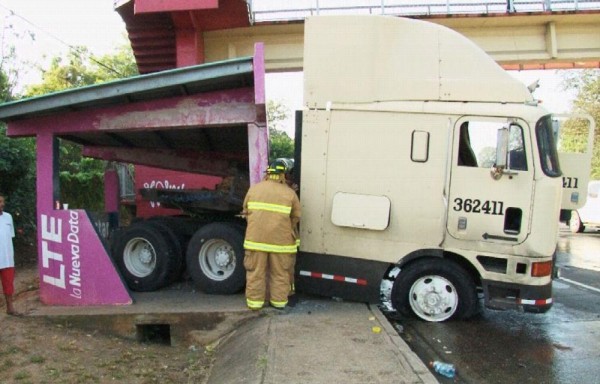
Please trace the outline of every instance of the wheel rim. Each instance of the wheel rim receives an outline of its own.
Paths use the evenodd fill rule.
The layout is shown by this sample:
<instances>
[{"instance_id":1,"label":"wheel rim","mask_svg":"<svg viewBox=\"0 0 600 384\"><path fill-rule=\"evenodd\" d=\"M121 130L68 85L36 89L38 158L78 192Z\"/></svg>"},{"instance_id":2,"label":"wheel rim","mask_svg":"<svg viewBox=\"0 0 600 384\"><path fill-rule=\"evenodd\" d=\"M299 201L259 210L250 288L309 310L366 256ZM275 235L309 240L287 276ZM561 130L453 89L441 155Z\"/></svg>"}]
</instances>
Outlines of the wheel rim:
<instances>
[{"instance_id":1,"label":"wheel rim","mask_svg":"<svg viewBox=\"0 0 600 384\"><path fill-rule=\"evenodd\" d=\"M155 270L157 257L155 249L150 242L143 238L134 238L128 242L124 250L123 256L126 269L133 275L140 278L147 277Z\"/></svg>"},{"instance_id":2,"label":"wheel rim","mask_svg":"<svg viewBox=\"0 0 600 384\"><path fill-rule=\"evenodd\" d=\"M458 294L453 284L443 276L429 275L422 277L415 281L410 290L409 295L410 306L416 315L425 320L437 322L446 320L452 316L456 311L458 304Z\"/></svg>"},{"instance_id":3,"label":"wheel rim","mask_svg":"<svg viewBox=\"0 0 600 384\"><path fill-rule=\"evenodd\" d=\"M228 279L234 272L236 265L235 251L229 243L220 239L211 239L203 245L199 253L199 261L200 267L204 275L215 281L222 281Z\"/></svg>"}]
</instances>

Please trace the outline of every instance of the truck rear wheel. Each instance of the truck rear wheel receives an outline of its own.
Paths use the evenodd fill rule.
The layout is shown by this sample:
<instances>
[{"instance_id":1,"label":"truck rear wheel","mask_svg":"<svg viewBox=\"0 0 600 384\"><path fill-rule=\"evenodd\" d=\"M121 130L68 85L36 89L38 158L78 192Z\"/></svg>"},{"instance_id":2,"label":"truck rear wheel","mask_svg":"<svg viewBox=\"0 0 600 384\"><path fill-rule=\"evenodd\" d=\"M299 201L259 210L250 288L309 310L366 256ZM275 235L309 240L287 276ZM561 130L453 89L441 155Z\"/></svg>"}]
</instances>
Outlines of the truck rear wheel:
<instances>
[{"instance_id":1,"label":"truck rear wheel","mask_svg":"<svg viewBox=\"0 0 600 384\"><path fill-rule=\"evenodd\" d=\"M123 277L129 288L135 291L153 291L163 287L172 282L181 263L181 255L177 255L176 245L172 243L172 237L160 226L153 223L138 223L123 231L118 237L116 242L114 259Z\"/></svg>"},{"instance_id":2,"label":"truck rear wheel","mask_svg":"<svg viewBox=\"0 0 600 384\"><path fill-rule=\"evenodd\" d=\"M245 270L243 265L244 251L243 247L244 235L242 230L233 224L225 223L213 223L200 228L193 236L188 246L186 259L188 272L200 290L207 293L218 294L230 294L239 292L245 286Z\"/></svg>"},{"instance_id":3,"label":"truck rear wheel","mask_svg":"<svg viewBox=\"0 0 600 384\"><path fill-rule=\"evenodd\" d=\"M168 242L173 251L173 258L172 256L173 265L170 276L168 276L168 283L174 282L180 280L185 266L184 260L185 258L184 249L185 245L185 241L182 237L177 235L174 230L169 227L167 223L156 220L151 220L146 222L146 224L151 225L158 229Z\"/></svg>"},{"instance_id":4,"label":"truck rear wheel","mask_svg":"<svg viewBox=\"0 0 600 384\"><path fill-rule=\"evenodd\" d=\"M394 283L392 291L392 301L394 308L404 315L415 315L424 320L432 322L440 322L452 319L463 319L473 316L478 311L478 299L475 284L471 276L462 268L454 262L443 259L428 258L416 261L401 270Z\"/></svg>"}]
</instances>

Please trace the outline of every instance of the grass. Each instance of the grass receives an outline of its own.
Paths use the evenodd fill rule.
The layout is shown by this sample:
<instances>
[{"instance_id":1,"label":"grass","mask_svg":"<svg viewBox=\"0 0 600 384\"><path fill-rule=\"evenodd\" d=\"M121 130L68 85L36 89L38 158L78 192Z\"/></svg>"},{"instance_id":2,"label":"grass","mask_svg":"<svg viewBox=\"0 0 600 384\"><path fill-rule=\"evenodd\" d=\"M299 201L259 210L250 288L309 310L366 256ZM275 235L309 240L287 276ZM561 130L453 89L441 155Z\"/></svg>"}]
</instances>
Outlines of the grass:
<instances>
[{"instance_id":1,"label":"grass","mask_svg":"<svg viewBox=\"0 0 600 384\"><path fill-rule=\"evenodd\" d=\"M46 361L45 357L38 355L32 355L29 361L32 363L37 364L41 364L45 362Z\"/></svg>"},{"instance_id":2,"label":"grass","mask_svg":"<svg viewBox=\"0 0 600 384\"><path fill-rule=\"evenodd\" d=\"M22 381L27 379L31 376L29 372L25 371L20 371L16 373L15 372L14 379L17 381Z\"/></svg>"}]
</instances>

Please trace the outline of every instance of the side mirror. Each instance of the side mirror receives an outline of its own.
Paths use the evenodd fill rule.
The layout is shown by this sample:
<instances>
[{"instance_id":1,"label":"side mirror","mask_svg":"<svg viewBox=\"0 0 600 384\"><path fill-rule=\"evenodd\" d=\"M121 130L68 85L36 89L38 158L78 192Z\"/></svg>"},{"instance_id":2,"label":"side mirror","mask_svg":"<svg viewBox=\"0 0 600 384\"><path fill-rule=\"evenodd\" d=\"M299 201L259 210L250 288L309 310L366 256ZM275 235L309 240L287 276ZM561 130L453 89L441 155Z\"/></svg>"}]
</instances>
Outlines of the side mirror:
<instances>
[{"instance_id":1,"label":"side mirror","mask_svg":"<svg viewBox=\"0 0 600 384\"><path fill-rule=\"evenodd\" d=\"M509 129L505 127L497 130L497 143L496 154L495 167L504 169L507 165L508 150L509 136Z\"/></svg>"},{"instance_id":2,"label":"side mirror","mask_svg":"<svg viewBox=\"0 0 600 384\"><path fill-rule=\"evenodd\" d=\"M509 130L506 126L497 130L497 141L496 156L495 163L491 171L491 174L494 179L497 180L501 178L504 172L507 167L508 149L509 139Z\"/></svg>"}]
</instances>

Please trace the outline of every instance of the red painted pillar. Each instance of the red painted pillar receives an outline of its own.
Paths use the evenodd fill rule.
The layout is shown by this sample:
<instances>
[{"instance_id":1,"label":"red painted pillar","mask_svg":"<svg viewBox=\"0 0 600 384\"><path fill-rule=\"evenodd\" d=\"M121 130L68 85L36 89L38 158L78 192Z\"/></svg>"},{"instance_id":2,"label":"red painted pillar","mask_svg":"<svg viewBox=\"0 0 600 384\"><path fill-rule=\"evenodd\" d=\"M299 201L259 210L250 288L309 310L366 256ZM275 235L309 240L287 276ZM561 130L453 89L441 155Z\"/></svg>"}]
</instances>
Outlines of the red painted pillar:
<instances>
[{"instance_id":1,"label":"red painted pillar","mask_svg":"<svg viewBox=\"0 0 600 384\"><path fill-rule=\"evenodd\" d=\"M204 41L202 36L202 32L191 28L179 29L176 32L176 66L179 68L204 63L205 59L204 54Z\"/></svg>"}]
</instances>

